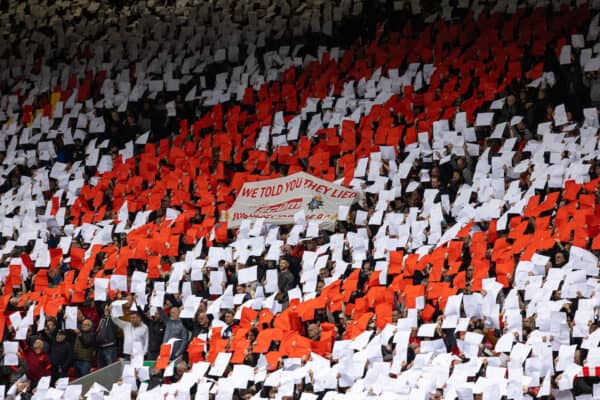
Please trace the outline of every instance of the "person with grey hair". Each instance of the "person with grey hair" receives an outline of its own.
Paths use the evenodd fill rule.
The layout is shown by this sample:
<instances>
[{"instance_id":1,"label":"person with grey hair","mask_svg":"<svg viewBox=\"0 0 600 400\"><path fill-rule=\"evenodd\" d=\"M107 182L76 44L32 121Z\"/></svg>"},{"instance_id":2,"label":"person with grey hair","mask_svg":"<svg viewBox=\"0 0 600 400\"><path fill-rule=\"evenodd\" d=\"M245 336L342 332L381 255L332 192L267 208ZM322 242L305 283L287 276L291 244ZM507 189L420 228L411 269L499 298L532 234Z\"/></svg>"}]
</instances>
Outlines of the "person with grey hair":
<instances>
[{"instance_id":1,"label":"person with grey hair","mask_svg":"<svg viewBox=\"0 0 600 400\"><path fill-rule=\"evenodd\" d=\"M96 339L93 327L93 322L89 319L84 319L81 324L81 330L78 329L74 330L75 336L73 355L73 365L76 377L80 377L88 374L91 370L95 355L96 343Z\"/></svg>"},{"instance_id":2,"label":"person with grey hair","mask_svg":"<svg viewBox=\"0 0 600 400\"><path fill-rule=\"evenodd\" d=\"M174 306L169 309L169 315L161 308L161 317L165 327L163 342L166 343L172 339L179 339L172 344L171 359L172 361L182 355L186 348L189 340L189 331L184 325L180 317L180 309Z\"/></svg>"}]
</instances>

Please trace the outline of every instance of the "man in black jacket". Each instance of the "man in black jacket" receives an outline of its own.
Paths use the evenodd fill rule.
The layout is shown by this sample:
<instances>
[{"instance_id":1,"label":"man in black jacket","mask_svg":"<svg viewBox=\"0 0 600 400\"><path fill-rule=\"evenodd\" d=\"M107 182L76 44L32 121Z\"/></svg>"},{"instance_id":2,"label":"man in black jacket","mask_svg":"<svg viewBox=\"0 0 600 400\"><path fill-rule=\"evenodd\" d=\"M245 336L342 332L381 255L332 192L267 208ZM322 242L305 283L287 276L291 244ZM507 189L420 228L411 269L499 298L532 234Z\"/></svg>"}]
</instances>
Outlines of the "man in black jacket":
<instances>
[{"instance_id":1,"label":"man in black jacket","mask_svg":"<svg viewBox=\"0 0 600 400\"><path fill-rule=\"evenodd\" d=\"M69 368L71 367L73 356L73 344L67 341L65 332L62 330L58 330L54 339L50 344L49 356L52 366L52 373L51 377L53 385L57 379L67 376Z\"/></svg>"},{"instance_id":2,"label":"man in black jacket","mask_svg":"<svg viewBox=\"0 0 600 400\"><path fill-rule=\"evenodd\" d=\"M95 333L92 321L88 319L84 319L81 324L81 330L78 329L74 330L75 338L73 352L73 363L76 377L80 377L86 375L90 372L95 355L95 351L96 347L95 342Z\"/></svg>"},{"instance_id":3,"label":"man in black jacket","mask_svg":"<svg viewBox=\"0 0 600 400\"><path fill-rule=\"evenodd\" d=\"M181 318L184 325L188 330L192 332L192 337L196 337L201 334L208 334L210 330L211 322L209 315L204 311L198 311L194 320L190 318Z\"/></svg>"},{"instance_id":4,"label":"man in black jacket","mask_svg":"<svg viewBox=\"0 0 600 400\"><path fill-rule=\"evenodd\" d=\"M148 326L149 338L147 358L149 360L156 360L160 352L160 347L163 342L163 338L165 329L165 326L160 316L160 312L158 309L152 315L149 307L144 313L139 313L142 317L143 322Z\"/></svg>"},{"instance_id":5,"label":"man in black jacket","mask_svg":"<svg viewBox=\"0 0 600 400\"><path fill-rule=\"evenodd\" d=\"M110 311L110 305L104 303L102 316L99 322L96 331L96 350L97 364L98 368L102 368L115 362L117 358L116 343L116 326L111 318Z\"/></svg>"},{"instance_id":6,"label":"man in black jacket","mask_svg":"<svg viewBox=\"0 0 600 400\"><path fill-rule=\"evenodd\" d=\"M278 291L276 294L275 298L281 305L283 310L287 309L289 302L288 291L295 287L295 278L293 274L289 271L289 261L286 259L281 259L279 264L278 285Z\"/></svg>"}]
</instances>

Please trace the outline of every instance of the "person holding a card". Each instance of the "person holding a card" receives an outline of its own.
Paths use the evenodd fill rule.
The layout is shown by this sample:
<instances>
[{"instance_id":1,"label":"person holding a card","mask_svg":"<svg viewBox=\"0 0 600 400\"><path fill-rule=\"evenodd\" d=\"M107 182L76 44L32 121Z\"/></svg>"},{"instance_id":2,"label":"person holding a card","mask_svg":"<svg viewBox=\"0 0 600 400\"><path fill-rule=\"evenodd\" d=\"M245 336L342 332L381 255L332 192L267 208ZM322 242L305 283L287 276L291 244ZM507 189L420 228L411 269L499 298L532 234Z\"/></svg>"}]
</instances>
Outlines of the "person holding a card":
<instances>
[{"instance_id":1,"label":"person holding a card","mask_svg":"<svg viewBox=\"0 0 600 400\"><path fill-rule=\"evenodd\" d=\"M52 364L52 384L54 384L58 378L66 377L71 366L73 358L73 344L66 340L66 332L63 330L58 330L54 339L50 344L49 356Z\"/></svg>"},{"instance_id":2,"label":"person holding a card","mask_svg":"<svg viewBox=\"0 0 600 400\"><path fill-rule=\"evenodd\" d=\"M167 343L170 339L178 339L173 345L171 355L171 359L173 360L181 356L187 347L189 336L189 332L184 325L180 317L180 307L173 306L169 310L168 316L164 310L161 310L161 317L165 327L163 339L163 343Z\"/></svg>"},{"instance_id":3,"label":"person holding a card","mask_svg":"<svg viewBox=\"0 0 600 400\"><path fill-rule=\"evenodd\" d=\"M156 360L160 352L160 347L163 342L163 339L165 330L165 326L161 318L161 311L150 306L145 312L139 312L143 322L147 327L149 336L147 359L152 360Z\"/></svg>"},{"instance_id":4,"label":"person holding a card","mask_svg":"<svg viewBox=\"0 0 600 400\"><path fill-rule=\"evenodd\" d=\"M278 286L279 290L276 294L275 298L281 305L283 310L288 307L289 303L288 291L295 287L295 278L293 274L289 271L289 261L286 259L281 259L279 266L280 271L278 277Z\"/></svg>"},{"instance_id":5,"label":"person holding a card","mask_svg":"<svg viewBox=\"0 0 600 400\"><path fill-rule=\"evenodd\" d=\"M31 381L32 386L36 386L38 381L45 376L50 376L52 372L52 367L50 359L47 353L44 349L44 343L41 339L37 339L33 344L32 348L27 348L25 351L25 360L28 369L27 376Z\"/></svg>"},{"instance_id":6,"label":"person holding a card","mask_svg":"<svg viewBox=\"0 0 600 400\"><path fill-rule=\"evenodd\" d=\"M211 325L211 321L208 314L204 311L199 310L196 315L196 319L182 318L182 321L187 329L192 332L192 336L196 337L201 334L208 334L210 330Z\"/></svg>"},{"instance_id":7,"label":"person holding a card","mask_svg":"<svg viewBox=\"0 0 600 400\"><path fill-rule=\"evenodd\" d=\"M74 357L73 355L75 374L77 378L88 374L91 370L95 356L96 342L95 334L93 328L93 322L89 319L84 319L81 324L81 330L78 329L74 330L75 335L74 350Z\"/></svg>"},{"instance_id":8,"label":"person holding a card","mask_svg":"<svg viewBox=\"0 0 600 400\"><path fill-rule=\"evenodd\" d=\"M18 361L17 365L5 365L3 361L4 361L4 351L0 348L0 354L2 361L0 365L0 380L1 384L8 386L12 385L19 380L19 378L26 376L27 371L27 367L26 362L21 353L18 354Z\"/></svg>"},{"instance_id":9,"label":"person holding a card","mask_svg":"<svg viewBox=\"0 0 600 400\"><path fill-rule=\"evenodd\" d=\"M111 318L110 311L110 305L103 303L102 309L103 313L96 330L97 362L98 368L102 368L114 362L117 358L116 343L117 345L116 330L117 328Z\"/></svg>"},{"instance_id":10,"label":"person holding a card","mask_svg":"<svg viewBox=\"0 0 600 400\"><path fill-rule=\"evenodd\" d=\"M33 396L33 391L34 387L29 379L25 376L21 376L11 387L8 391L7 395L7 399L30 400Z\"/></svg>"}]
</instances>

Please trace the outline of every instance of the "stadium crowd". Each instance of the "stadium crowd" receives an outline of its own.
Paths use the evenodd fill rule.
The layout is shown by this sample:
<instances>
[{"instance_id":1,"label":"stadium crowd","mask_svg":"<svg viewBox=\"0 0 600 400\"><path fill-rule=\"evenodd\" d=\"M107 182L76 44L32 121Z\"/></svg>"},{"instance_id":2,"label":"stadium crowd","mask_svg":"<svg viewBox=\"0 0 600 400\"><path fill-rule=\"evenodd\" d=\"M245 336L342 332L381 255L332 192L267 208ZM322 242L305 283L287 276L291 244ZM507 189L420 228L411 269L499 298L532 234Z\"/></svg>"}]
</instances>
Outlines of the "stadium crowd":
<instances>
[{"instance_id":1,"label":"stadium crowd","mask_svg":"<svg viewBox=\"0 0 600 400\"><path fill-rule=\"evenodd\" d=\"M0 21L5 41L0 44L1 194L0 203L3 352L0 383L13 398L111 398L320 399L354 398L449 399L597 398L600 388L594 367L600 366L598 254L600 250L600 171L598 143L600 92L599 19L592 2L454 2L420 10L418 2L214 2L112 6L93 2L79 8L55 1L47 4L7 3ZM225 217L245 182L287 176L300 171L355 189L359 198L345 213L340 210L333 230L310 231L301 212L289 225L272 226L261 220L248 220L232 230ZM68 379L79 378L120 359L129 361L118 384L81 393L67 386Z\"/></svg>"}]
</instances>

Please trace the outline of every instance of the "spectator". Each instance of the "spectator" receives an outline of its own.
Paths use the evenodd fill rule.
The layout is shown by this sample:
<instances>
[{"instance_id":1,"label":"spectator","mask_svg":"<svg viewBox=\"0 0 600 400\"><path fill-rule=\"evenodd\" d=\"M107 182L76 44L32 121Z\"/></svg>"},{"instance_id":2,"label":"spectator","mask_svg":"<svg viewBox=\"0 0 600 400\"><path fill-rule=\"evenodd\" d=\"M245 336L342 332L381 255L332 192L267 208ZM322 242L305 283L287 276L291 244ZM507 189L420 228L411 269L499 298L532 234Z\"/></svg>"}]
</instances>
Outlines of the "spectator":
<instances>
[{"instance_id":1,"label":"spectator","mask_svg":"<svg viewBox=\"0 0 600 400\"><path fill-rule=\"evenodd\" d=\"M451 164L454 171L458 171L462 176L465 182L470 185L473 183L473 168L472 161L471 157L467 155L463 157L464 156L455 156L453 155L451 159Z\"/></svg>"},{"instance_id":2,"label":"spectator","mask_svg":"<svg viewBox=\"0 0 600 400\"><path fill-rule=\"evenodd\" d=\"M165 330L163 339L163 343L165 343L172 339L179 339L172 345L171 358L173 360L181 356L186 349L189 339L189 332L184 325L180 317L180 309L174 306L169 309L169 315L167 315L165 311L161 309L161 317L165 326Z\"/></svg>"},{"instance_id":3,"label":"spectator","mask_svg":"<svg viewBox=\"0 0 600 400\"><path fill-rule=\"evenodd\" d=\"M116 330L116 326L112 320L110 313L110 304L103 304L102 308L102 316L100 319L96 332L96 343L97 367L102 368L115 362L117 358L117 352L116 347L117 343Z\"/></svg>"},{"instance_id":4,"label":"spectator","mask_svg":"<svg viewBox=\"0 0 600 400\"><path fill-rule=\"evenodd\" d=\"M129 322L117 317L112 317L113 322L123 331L124 338L123 341L123 352L125 356L125 359L130 359L134 354L134 348L139 347L143 353L144 357L148 353L149 337L148 327L142 322L141 314L137 311L129 313Z\"/></svg>"},{"instance_id":5,"label":"spectator","mask_svg":"<svg viewBox=\"0 0 600 400\"><path fill-rule=\"evenodd\" d=\"M84 376L90 372L95 358L95 351L96 347L95 334L93 328L93 322L89 319L85 318L81 323L81 328L74 331L75 337L73 352L73 364L75 372L75 376L78 377Z\"/></svg>"},{"instance_id":6,"label":"spectator","mask_svg":"<svg viewBox=\"0 0 600 400\"><path fill-rule=\"evenodd\" d=\"M289 302L288 291L295 287L295 279L293 274L289 270L289 261L286 259L281 259L279 264L278 285L278 291L276 294L275 298L281 305L284 310L289 306Z\"/></svg>"},{"instance_id":7,"label":"spectator","mask_svg":"<svg viewBox=\"0 0 600 400\"><path fill-rule=\"evenodd\" d=\"M175 370L173 376L169 378L169 383L172 383L179 382L185 373L189 370L187 362L181 360L176 362L175 366Z\"/></svg>"},{"instance_id":8,"label":"spectator","mask_svg":"<svg viewBox=\"0 0 600 400\"><path fill-rule=\"evenodd\" d=\"M52 364L52 383L56 382L57 379L66 377L73 361L73 344L66 340L67 336L65 330L58 330L54 339L50 344L50 348L49 357Z\"/></svg>"},{"instance_id":9,"label":"spectator","mask_svg":"<svg viewBox=\"0 0 600 400\"><path fill-rule=\"evenodd\" d=\"M140 313L143 321L148 328L149 334L149 341L147 359L152 360L156 360L160 352L160 348L163 342L163 338L165 333L165 325L162 320L161 315L161 310L157 309L152 314L152 308L148 308L145 313Z\"/></svg>"},{"instance_id":10,"label":"spectator","mask_svg":"<svg viewBox=\"0 0 600 400\"><path fill-rule=\"evenodd\" d=\"M591 103L592 106L598 108L600 107L600 72L595 71L593 72L589 72L584 75L583 80L584 85L589 88Z\"/></svg>"},{"instance_id":11,"label":"spectator","mask_svg":"<svg viewBox=\"0 0 600 400\"><path fill-rule=\"evenodd\" d=\"M224 321L226 326L222 333L222 338L229 338L233 335L234 331L233 332L235 321L235 314L233 310L229 309L228 309L224 311L223 316Z\"/></svg>"},{"instance_id":12,"label":"spectator","mask_svg":"<svg viewBox=\"0 0 600 400\"><path fill-rule=\"evenodd\" d=\"M6 400L30 400L33 396L33 390L35 385L33 385L32 381L23 377L15 382L9 389L6 395Z\"/></svg>"},{"instance_id":13,"label":"spectator","mask_svg":"<svg viewBox=\"0 0 600 400\"><path fill-rule=\"evenodd\" d=\"M186 318L181 318L182 321L187 329L192 332L192 337L197 337L200 335L208 335L211 325L210 320L208 314L204 311L198 311L194 320Z\"/></svg>"},{"instance_id":14,"label":"spectator","mask_svg":"<svg viewBox=\"0 0 600 400\"><path fill-rule=\"evenodd\" d=\"M26 375L28 371L26 361L19 353L18 360L18 365L4 365L4 352L0 351L1 360L0 369L0 384L5 385L5 387L9 387L13 385L18 380Z\"/></svg>"},{"instance_id":15,"label":"spectator","mask_svg":"<svg viewBox=\"0 0 600 400\"><path fill-rule=\"evenodd\" d=\"M25 352L25 359L27 366L27 376L31 382L32 386L37 386L38 381L43 377L52 375L52 367L50 359L44 348L44 342L38 338L33 344L33 348L26 347Z\"/></svg>"}]
</instances>

